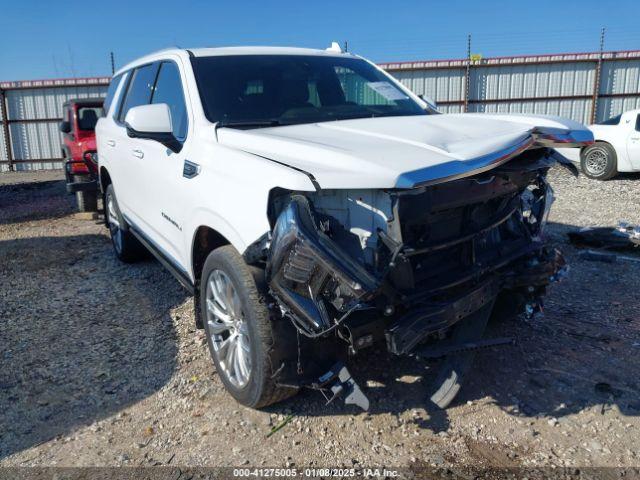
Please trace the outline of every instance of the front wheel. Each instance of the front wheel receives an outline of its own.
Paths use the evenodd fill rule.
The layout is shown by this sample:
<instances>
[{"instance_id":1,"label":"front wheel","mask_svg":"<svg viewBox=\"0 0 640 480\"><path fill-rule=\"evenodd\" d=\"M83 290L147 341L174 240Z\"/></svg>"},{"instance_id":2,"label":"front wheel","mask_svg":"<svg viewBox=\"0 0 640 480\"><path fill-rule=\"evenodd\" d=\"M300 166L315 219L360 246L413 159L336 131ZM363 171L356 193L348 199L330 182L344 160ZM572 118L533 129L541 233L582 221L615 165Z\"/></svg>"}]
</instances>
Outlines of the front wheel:
<instances>
[{"instance_id":1,"label":"front wheel","mask_svg":"<svg viewBox=\"0 0 640 480\"><path fill-rule=\"evenodd\" d=\"M600 180L607 180L613 177L617 174L617 156L614 148L609 144L602 142L598 142L585 148L581 153L581 168L583 172L588 178Z\"/></svg>"},{"instance_id":2,"label":"front wheel","mask_svg":"<svg viewBox=\"0 0 640 480\"><path fill-rule=\"evenodd\" d=\"M210 352L219 375L226 389L239 403L252 408L260 408L283 400L297 393L295 389L277 386L274 380L270 357L270 352L277 347L272 336L272 329L269 311L263 295L258 289L251 272L242 257L234 247L227 245L212 251L207 258L201 276L201 284L200 306Z\"/></svg>"}]
</instances>

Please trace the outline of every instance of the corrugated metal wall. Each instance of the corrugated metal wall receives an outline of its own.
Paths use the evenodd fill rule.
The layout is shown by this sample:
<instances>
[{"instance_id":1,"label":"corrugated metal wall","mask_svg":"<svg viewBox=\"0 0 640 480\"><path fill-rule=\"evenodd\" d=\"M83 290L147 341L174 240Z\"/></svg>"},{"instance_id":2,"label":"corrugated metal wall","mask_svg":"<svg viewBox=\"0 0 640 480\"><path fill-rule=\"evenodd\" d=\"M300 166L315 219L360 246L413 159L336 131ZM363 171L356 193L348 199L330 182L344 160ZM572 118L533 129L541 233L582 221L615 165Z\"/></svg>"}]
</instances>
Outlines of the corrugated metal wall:
<instances>
[{"instance_id":1,"label":"corrugated metal wall","mask_svg":"<svg viewBox=\"0 0 640 480\"><path fill-rule=\"evenodd\" d=\"M443 113L460 112L466 108L471 112L529 113L555 115L570 118L585 124L603 120L627 110L640 108L640 51L616 52L490 58L478 61L454 60L390 63L381 66L416 93L426 95L434 99ZM597 98L595 94L599 67L601 71ZM594 97L598 108L593 115ZM467 67L468 71L468 97L466 87Z\"/></svg>"},{"instance_id":2,"label":"corrugated metal wall","mask_svg":"<svg viewBox=\"0 0 640 480\"><path fill-rule=\"evenodd\" d=\"M454 113L463 111L548 114L570 118L586 124L593 120L600 121L630 109L640 108L640 51L613 52L488 58L472 62L463 59L391 63L380 65L417 93L427 95L434 99L443 113ZM4 106L8 113L11 144L6 143L5 124L0 131L0 172L9 169L8 160L13 160L13 169L61 168L61 162L52 160L60 158L62 138L56 127L62 116L61 107L64 101L74 98L103 97L110 78L100 78L0 83L0 102L5 96Z\"/></svg>"},{"instance_id":3,"label":"corrugated metal wall","mask_svg":"<svg viewBox=\"0 0 640 480\"><path fill-rule=\"evenodd\" d=\"M0 88L3 92L5 104L4 109L0 109L0 118L2 118L2 110L6 110L9 121L8 127L11 140L11 157L13 170L29 170L62 168L61 156L62 135L57 128L62 118L62 104L68 100L80 98L104 98L110 77L99 77L101 78L14 82L0 83ZM7 144L5 140L3 127L0 131L0 163L0 171L9 170Z\"/></svg>"}]
</instances>

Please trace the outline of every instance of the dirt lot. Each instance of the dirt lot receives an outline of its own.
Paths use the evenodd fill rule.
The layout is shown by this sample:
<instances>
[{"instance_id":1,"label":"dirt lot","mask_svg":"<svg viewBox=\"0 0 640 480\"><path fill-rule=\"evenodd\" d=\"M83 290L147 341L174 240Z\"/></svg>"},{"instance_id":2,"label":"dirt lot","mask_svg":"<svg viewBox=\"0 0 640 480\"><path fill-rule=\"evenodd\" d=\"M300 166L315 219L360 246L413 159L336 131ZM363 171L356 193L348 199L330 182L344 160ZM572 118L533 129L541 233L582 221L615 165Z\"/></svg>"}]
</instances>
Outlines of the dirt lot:
<instances>
[{"instance_id":1,"label":"dirt lot","mask_svg":"<svg viewBox=\"0 0 640 480\"><path fill-rule=\"evenodd\" d=\"M354 359L352 371L372 402L369 414L338 402L327 407L318 393L309 391L263 412L242 408L226 395L209 359L202 333L194 329L191 298L159 263L150 260L134 265L121 265L112 254L106 230L95 221L77 218L73 213L73 197L65 195L61 173L0 174L0 466L158 465L339 466L481 465L486 466L640 466L640 263L622 262L611 264L582 260L563 234L575 225L612 225L621 219L640 224L640 177L626 177L600 183L554 171L551 178L558 197L550 228L552 238L566 254L572 268L568 279L553 286L546 302L546 317L529 322L521 320L492 325L490 334L516 336L519 345L481 351L471 376L453 407L445 411L425 411L424 385L431 380L434 365L390 357L380 349ZM267 438L270 428L290 414L294 417L284 428Z\"/></svg>"}]
</instances>

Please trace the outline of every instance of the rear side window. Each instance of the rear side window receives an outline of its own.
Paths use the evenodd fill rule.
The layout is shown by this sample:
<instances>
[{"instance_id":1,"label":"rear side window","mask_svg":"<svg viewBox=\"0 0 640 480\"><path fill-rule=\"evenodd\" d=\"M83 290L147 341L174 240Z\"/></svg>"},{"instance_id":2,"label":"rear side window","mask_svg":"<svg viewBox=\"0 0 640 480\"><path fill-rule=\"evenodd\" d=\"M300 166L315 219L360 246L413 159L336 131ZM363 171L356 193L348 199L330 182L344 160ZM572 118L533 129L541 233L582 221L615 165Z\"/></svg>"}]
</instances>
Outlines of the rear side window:
<instances>
[{"instance_id":1,"label":"rear side window","mask_svg":"<svg viewBox=\"0 0 640 480\"><path fill-rule=\"evenodd\" d=\"M127 112L130 108L150 103L151 98L158 68L158 64L154 63L136 68L133 73L128 85L127 91L118 115L118 121L123 122Z\"/></svg>"},{"instance_id":2,"label":"rear side window","mask_svg":"<svg viewBox=\"0 0 640 480\"><path fill-rule=\"evenodd\" d=\"M153 94L151 103L156 104L164 103L168 105L171 113L173 133L177 139L182 140L186 138L188 122L187 117L187 112L183 90L179 70L176 64L172 62L162 62Z\"/></svg>"},{"instance_id":3,"label":"rear side window","mask_svg":"<svg viewBox=\"0 0 640 480\"><path fill-rule=\"evenodd\" d=\"M105 114L109 112L109 109L121 80L123 74L120 74L112 79L109 85L104 102L103 106Z\"/></svg>"},{"instance_id":4,"label":"rear side window","mask_svg":"<svg viewBox=\"0 0 640 480\"><path fill-rule=\"evenodd\" d=\"M621 117L623 115L617 115L619 116L612 117L606 120L599 123L601 125L617 125L620 123Z\"/></svg>"}]
</instances>

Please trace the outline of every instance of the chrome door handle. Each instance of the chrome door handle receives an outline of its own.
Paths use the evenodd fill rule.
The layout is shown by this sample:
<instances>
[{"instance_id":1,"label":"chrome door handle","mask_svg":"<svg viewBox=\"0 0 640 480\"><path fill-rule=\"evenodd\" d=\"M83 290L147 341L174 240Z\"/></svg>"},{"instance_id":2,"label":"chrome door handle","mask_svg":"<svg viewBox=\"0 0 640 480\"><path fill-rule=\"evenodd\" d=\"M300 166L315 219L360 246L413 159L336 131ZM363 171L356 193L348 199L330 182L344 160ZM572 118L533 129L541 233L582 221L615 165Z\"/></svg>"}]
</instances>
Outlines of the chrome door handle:
<instances>
[{"instance_id":1,"label":"chrome door handle","mask_svg":"<svg viewBox=\"0 0 640 480\"><path fill-rule=\"evenodd\" d=\"M133 151L132 149L132 154L137 157L139 158L143 158L144 157L144 153L143 151L138 149L134 149Z\"/></svg>"},{"instance_id":2,"label":"chrome door handle","mask_svg":"<svg viewBox=\"0 0 640 480\"><path fill-rule=\"evenodd\" d=\"M108 140L107 142L107 146L108 145L112 147L115 147L116 143L114 140Z\"/></svg>"}]
</instances>

